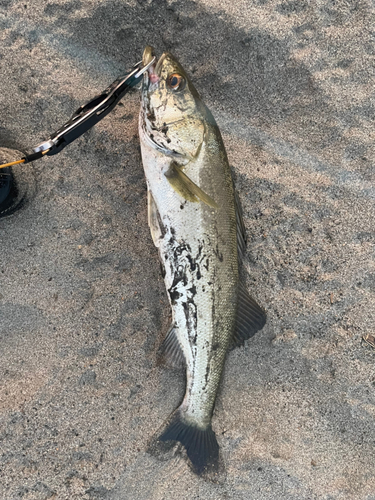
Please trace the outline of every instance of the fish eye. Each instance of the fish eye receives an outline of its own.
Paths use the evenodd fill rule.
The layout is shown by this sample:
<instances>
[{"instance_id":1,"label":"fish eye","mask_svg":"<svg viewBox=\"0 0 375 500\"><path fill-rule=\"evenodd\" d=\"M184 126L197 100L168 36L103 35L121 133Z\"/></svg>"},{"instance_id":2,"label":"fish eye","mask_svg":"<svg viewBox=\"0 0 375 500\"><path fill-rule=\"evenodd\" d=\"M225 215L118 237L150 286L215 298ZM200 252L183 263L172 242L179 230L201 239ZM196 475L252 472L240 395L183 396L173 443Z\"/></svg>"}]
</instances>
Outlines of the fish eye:
<instances>
[{"instance_id":1,"label":"fish eye","mask_svg":"<svg viewBox=\"0 0 375 500\"><path fill-rule=\"evenodd\" d=\"M181 75L177 73L173 73L168 77L167 82L167 86L173 90L176 91L180 91L184 89L186 84L186 82L185 78Z\"/></svg>"}]
</instances>

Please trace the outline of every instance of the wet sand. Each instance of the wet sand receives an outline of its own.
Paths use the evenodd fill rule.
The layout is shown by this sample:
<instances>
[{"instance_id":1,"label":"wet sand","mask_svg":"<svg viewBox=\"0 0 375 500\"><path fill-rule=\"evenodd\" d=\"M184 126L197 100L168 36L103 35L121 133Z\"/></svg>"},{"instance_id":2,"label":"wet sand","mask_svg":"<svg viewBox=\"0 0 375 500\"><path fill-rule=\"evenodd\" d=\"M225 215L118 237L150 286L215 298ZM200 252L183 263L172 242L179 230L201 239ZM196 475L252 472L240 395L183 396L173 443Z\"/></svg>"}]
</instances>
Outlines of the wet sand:
<instances>
[{"instance_id":1,"label":"wet sand","mask_svg":"<svg viewBox=\"0 0 375 500\"><path fill-rule=\"evenodd\" d=\"M229 353L213 420L227 473L214 485L195 476L175 449L161 460L146 453L148 442L180 402L184 389L184 374L158 364L156 354L171 318L156 251L147 226L146 192L137 131L139 92L130 93L108 117L61 153L17 169L17 177L31 186L25 207L0 222L0 499L97 499L370 500L375 500L375 350L361 339L374 334L375 295L374 40L374 11L371 1L228 1L106 1L80 0L51 2L4 0L0 5L0 40L1 90L0 147L26 151L46 139L79 107L139 60L145 44L153 44L159 54L170 49L186 68L221 129L243 207L248 239L248 289L267 310L268 325L244 346Z\"/></svg>"}]
</instances>

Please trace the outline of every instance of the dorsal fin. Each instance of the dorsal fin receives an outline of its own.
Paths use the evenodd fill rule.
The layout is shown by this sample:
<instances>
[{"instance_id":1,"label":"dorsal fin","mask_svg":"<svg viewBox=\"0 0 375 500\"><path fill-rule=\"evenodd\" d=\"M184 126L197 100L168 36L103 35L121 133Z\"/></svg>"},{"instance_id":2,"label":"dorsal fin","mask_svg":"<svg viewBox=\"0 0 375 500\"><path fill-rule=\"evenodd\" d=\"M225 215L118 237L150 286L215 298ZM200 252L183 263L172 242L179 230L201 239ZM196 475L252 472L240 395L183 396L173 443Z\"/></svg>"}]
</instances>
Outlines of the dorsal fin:
<instances>
[{"instance_id":1,"label":"dorsal fin","mask_svg":"<svg viewBox=\"0 0 375 500\"><path fill-rule=\"evenodd\" d=\"M238 301L235 330L233 335L232 348L243 345L244 341L250 338L258 331L262 329L266 322L266 315L264 311L249 294L243 284L239 284Z\"/></svg>"},{"instance_id":2,"label":"dorsal fin","mask_svg":"<svg viewBox=\"0 0 375 500\"><path fill-rule=\"evenodd\" d=\"M235 198L235 210L236 214L237 236L237 240L238 254L239 264L241 264L243 259L246 254L246 234L245 227L243 221L243 216L241 204L237 191L234 188Z\"/></svg>"}]
</instances>

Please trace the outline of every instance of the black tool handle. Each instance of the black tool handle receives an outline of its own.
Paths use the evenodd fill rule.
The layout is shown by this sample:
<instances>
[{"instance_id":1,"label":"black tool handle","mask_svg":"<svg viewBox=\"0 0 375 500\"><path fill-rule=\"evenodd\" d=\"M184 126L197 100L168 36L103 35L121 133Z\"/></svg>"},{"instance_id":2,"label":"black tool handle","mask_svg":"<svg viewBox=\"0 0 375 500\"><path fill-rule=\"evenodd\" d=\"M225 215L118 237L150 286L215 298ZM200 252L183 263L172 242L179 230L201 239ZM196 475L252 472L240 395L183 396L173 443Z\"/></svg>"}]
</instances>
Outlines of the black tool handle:
<instances>
[{"instance_id":1,"label":"black tool handle","mask_svg":"<svg viewBox=\"0 0 375 500\"><path fill-rule=\"evenodd\" d=\"M136 78L137 69L131 72L118 78L99 95L95 97L87 103L79 108L72 116L68 122L51 136L51 140L56 140L55 145L45 154L50 155L57 154L68 145L79 137L105 117L116 105L128 91L138 83L142 79L142 75Z\"/></svg>"}]
</instances>

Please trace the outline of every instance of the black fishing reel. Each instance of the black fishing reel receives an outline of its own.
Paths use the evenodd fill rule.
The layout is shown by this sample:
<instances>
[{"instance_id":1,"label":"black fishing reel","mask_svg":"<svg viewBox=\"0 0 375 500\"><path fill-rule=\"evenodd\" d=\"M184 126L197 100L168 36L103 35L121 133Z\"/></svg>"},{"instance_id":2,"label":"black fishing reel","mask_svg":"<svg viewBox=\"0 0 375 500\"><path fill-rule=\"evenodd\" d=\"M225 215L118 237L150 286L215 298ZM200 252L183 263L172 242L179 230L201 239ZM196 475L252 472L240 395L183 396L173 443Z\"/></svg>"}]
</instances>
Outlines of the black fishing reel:
<instances>
[{"instance_id":1,"label":"black fishing reel","mask_svg":"<svg viewBox=\"0 0 375 500\"><path fill-rule=\"evenodd\" d=\"M25 203L26 199L30 199L35 190L35 182L34 175L31 169L25 170L22 171L21 165L16 165L14 166L0 169L0 219L12 214L22 207ZM6 148L0 148L0 163L9 162L20 156L20 152L18 151Z\"/></svg>"},{"instance_id":2,"label":"black fishing reel","mask_svg":"<svg viewBox=\"0 0 375 500\"><path fill-rule=\"evenodd\" d=\"M0 217L6 214L11 210L14 205L14 202L17 197L17 189L13 174L10 167L9 167L0 171Z\"/></svg>"}]
</instances>

